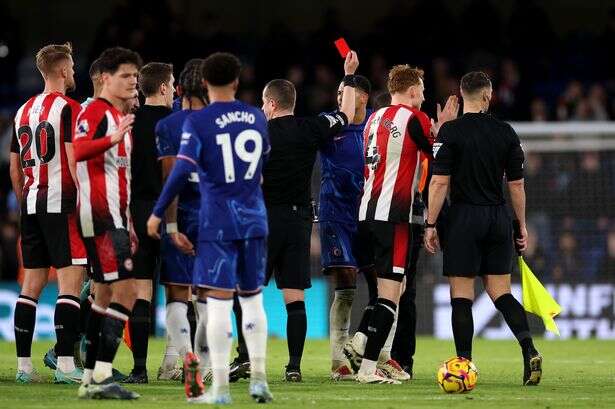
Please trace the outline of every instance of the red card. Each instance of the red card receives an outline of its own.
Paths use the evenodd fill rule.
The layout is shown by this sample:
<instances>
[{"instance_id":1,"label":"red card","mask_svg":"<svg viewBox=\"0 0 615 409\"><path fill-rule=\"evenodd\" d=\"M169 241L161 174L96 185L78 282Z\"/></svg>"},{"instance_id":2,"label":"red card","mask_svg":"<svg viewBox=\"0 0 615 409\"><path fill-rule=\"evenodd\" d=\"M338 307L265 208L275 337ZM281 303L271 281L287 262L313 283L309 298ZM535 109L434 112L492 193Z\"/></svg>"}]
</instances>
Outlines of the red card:
<instances>
[{"instance_id":1,"label":"red card","mask_svg":"<svg viewBox=\"0 0 615 409\"><path fill-rule=\"evenodd\" d=\"M334 43L336 47L342 58L346 58L347 55L351 50L346 41L343 37L338 39L334 42Z\"/></svg>"}]
</instances>

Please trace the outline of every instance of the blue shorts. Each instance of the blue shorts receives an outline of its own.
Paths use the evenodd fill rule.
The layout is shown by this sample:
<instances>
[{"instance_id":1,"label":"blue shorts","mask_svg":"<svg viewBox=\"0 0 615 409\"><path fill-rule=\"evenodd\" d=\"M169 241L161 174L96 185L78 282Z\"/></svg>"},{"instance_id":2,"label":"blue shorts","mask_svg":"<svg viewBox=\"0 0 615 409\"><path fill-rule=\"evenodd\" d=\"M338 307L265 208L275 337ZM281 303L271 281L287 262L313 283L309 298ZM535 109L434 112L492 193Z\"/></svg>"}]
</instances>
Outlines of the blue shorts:
<instances>
[{"instance_id":1,"label":"blue shorts","mask_svg":"<svg viewBox=\"0 0 615 409\"><path fill-rule=\"evenodd\" d=\"M264 285L267 253L267 241L265 237L226 241L203 241L198 243L194 272L194 284L199 287L223 290L253 292L258 290Z\"/></svg>"},{"instance_id":2,"label":"blue shorts","mask_svg":"<svg viewBox=\"0 0 615 409\"><path fill-rule=\"evenodd\" d=\"M328 273L331 268L339 267L354 268L358 267L357 259L355 257L358 251L358 228L357 224L351 223L339 223L326 221L319 223L319 229L321 245L321 263L324 274Z\"/></svg>"},{"instance_id":3,"label":"blue shorts","mask_svg":"<svg viewBox=\"0 0 615 409\"><path fill-rule=\"evenodd\" d=\"M161 241L161 264L160 281L162 284L181 285L193 285L193 270L195 257L182 253L173 243L169 235L163 233ZM188 212L178 209L178 230L187 236L194 246L197 247L199 222L198 221L198 210Z\"/></svg>"}]
</instances>

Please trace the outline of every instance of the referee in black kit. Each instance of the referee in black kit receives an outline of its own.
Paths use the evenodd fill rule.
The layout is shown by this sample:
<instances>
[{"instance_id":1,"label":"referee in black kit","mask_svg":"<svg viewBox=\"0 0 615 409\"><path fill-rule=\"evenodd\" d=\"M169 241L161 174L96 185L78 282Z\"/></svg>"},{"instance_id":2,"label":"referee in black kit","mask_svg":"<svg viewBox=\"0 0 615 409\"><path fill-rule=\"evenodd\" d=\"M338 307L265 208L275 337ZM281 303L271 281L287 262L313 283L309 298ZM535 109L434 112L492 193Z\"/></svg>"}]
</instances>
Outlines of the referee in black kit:
<instances>
[{"instance_id":1,"label":"referee in black kit","mask_svg":"<svg viewBox=\"0 0 615 409\"><path fill-rule=\"evenodd\" d=\"M154 129L158 121L171 113L174 91L173 66L165 63L151 62L142 67L139 74L139 87L145 98L145 103L136 111L133 129L133 149L131 155L131 190L130 211L135 231L139 240L138 250L133 257L137 291L137 297L129 323L130 335L134 365L130 375L123 381L127 383L148 383L146 364L148 352L148 339L151 327L151 304L153 292L153 279L159 266L160 242L148 236L146 228L146 222L161 191L162 185L161 166L158 159Z\"/></svg>"},{"instance_id":2,"label":"referee in black kit","mask_svg":"<svg viewBox=\"0 0 615 409\"><path fill-rule=\"evenodd\" d=\"M511 294L511 274L513 254L513 232L512 221L506 208L502 181L505 176L510 193L512 207L520 225L520 234L514 242L519 251L524 251L527 246L523 168L524 155L518 137L512 127L486 113L492 94L491 81L484 72L470 72L461 78L461 94L463 98L463 116L441 126L434 148L433 176L429 188L429 205L425 236L425 248L433 254L440 246L438 234L442 235L443 267L450 284L452 312L452 326L457 355L471 360L473 331L472 305L474 297L474 277L480 276L487 292L520 344L524 362L523 385L536 385L540 382L542 358L534 346L524 308ZM437 220L450 186L450 208L444 220Z\"/></svg>"},{"instance_id":3,"label":"referee in black kit","mask_svg":"<svg viewBox=\"0 0 615 409\"><path fill-rule=\"evenodd\" d=\"M296 93L294 85L287 80L279 79L270 81L263 90L263 110L267 118L271 150L263 171L263 190L269 221L267 281L275 274L276 286L282 290L288 316L287 323L287 336L289 359L285 374L286 382L301 382L300 366L307 330L307 321L304 299L304 290L311 287L310 270L310 242L312 226L311 191L311 177L317 152L321 144L331 139L353 120L355 109L355 96L353 75L358 67L358 59L355 52L349 52L344 63L344 89L340 110L337 114L300 118L294 116Z\"/></svg>"}]
</instances>

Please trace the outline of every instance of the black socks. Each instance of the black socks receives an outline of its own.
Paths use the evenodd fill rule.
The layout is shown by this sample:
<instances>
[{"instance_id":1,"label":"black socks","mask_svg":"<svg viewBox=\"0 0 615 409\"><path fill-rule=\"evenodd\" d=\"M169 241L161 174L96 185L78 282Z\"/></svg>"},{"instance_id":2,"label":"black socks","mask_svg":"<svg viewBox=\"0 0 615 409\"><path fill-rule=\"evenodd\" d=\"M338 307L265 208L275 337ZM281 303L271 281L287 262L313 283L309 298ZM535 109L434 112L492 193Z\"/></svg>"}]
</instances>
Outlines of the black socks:
<instances>
[{"instance_id":1,"label":"black socks","mask_svg":"<svg viewBox=\"0 0 615 409\"><path fill-rule=\"evenodd\" d=\"M122 337L125 324L132 312L120 304L116 303L111 303L109 307L106 311L106 317L104 318L101 330L100 343L98 351L97 361L112 363L114 359L118 348L122 341Z\"/></svg>"},{"instance_id":2,"label":"black socks","mask_svg":"<svg viewBox=\"0 0 615 409\"><path fill-rule=\"evenodd\" d=\"M14 328L16 345L17 357L31 357L31 349L36 317L37 300L28 296L20 295L17 300L14 315Z\"/></svg>"},{"instance_id":3,"label":"black socks","mask_svg":"<svg viewBox=\"0 0 615 409\"><path fill-rule=\"evenodd\" d=\"M54 349L58 357L74 356L74 345L78 337L80 322L76 317L79 317L80 309L80 301L78 297L69 295L58 295L54 316L54 322L57 341Z\"/></svg>"},{"instance_id":4,"label":"black socks","mask_svg":"<svg viewBox=\"0 0 615 409\"><path fill-rule=\"evenodd\" d=\"M133 373L143 373L146 369L146 364L148 349L148 344L150 328L150 322L151 304L149 301L142 299L137 299L135 303L129 320L130 334L134 364Z\"/></svg>"},{"instance_id":5,"label":"black socks","mask_svg":"<svg viewBox=\"0 0 615 409\"><path fill-rule=\"evenodd\" d=\"M105 310L97 305L92 304L86 329L86 359L84 364L84 368L93 370L96 362L100 343L100 335L103 321L106 316Z\"/></svg>"},{"instance_id":6,"label":"black socks","mask_svg":"<svg viewBox=\"0 0 615 409\"><path fill-rule=\"evenodd\" d=\"M187 316L190 328L190 335L191 345L194 351L195 349L195 338L197 326L197 319L194 304L192 301L188 301L187 304L188 307Z\"/></svg>"},{"instance_id":7,"label":"black socks","mask_svg":"<svg viewBox=\"0 0 615 409\"><path fill-rule=\"evenodd\" d=\"M92 306L94 302L94 295L90 295L86 298L80 301L80 307L79 330L79 334L86 334L89 319Z\"/></svg>"},{"instance_id":8,"label":"black socks","mask_svg":"<svg viewBox=\"0 0 615 409\"><path fill-rule=\"evenodd\" d=\"M403 366L412 366L413 359L416 349L416 306L415 302L416 296L416 289L408 286L400 298L398 313L398 318L396 330L392 346L391 353L392 358Z\"/></svg>"},{"instance_id":9,"label":"black socks","mask_svg":"<svg viewBox=\"0 0 615 409\"><path fill-rule=\"evenodd\" d=\"M364 358L373 361L377 361L381 350L385 343L390 331L395 318L397 306L393 301L382 298L378 298L378 301L373 312L370 324L367 329L368 338L365 350Z\"/></svg>"},{"instance_id":10,"label":"black socks","mask_svg":"<svg viewBox=\"0 0 615 409\"><path fill-rule=\"evenodd\" d=\"M288 368L291 369L299 370L305 342L307 330L307 319L304 301L297 301L286 304L287 314L287 336L289 359Z\"/></svg>"},{"instance_id":11,"label":"black socks","mask_svg":"<svg viewBox=\"0 0 615 409\"><path fill-rule=\"evenodd\" d=\"M456 350L457 356L463 357L471 360L472 354L472 340L474 330L472 312L472 307L473 301L465 298L451 298L452 314L452 327Z\"/></svg>"},{"instance_id":12,"label":"black socks","mask_svg":"<svg viewBox=\"0 0 615 409\"><path fill-rule=\"evenodd\" d=\"M522 349L524 355L536 353L536 352L530 332L526 314L520 303L509 293L501 296L494 301L495 306L502 314L507 324L517 339Z\"/></svg>"}]
</instances>

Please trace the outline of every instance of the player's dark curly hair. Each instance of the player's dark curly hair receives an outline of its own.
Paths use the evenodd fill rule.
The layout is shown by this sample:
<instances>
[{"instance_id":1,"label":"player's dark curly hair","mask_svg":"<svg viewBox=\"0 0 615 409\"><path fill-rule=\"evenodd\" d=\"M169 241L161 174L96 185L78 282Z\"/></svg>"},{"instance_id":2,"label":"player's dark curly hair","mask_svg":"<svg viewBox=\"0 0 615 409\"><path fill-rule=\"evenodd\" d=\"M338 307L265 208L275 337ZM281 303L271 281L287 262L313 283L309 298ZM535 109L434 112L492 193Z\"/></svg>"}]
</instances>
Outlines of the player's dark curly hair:
<instances>
[{"instance_id":1,"label":"player's dark curly hair","mask_svg":"<svg viewBox=\"0 0 615 409\"><path fill-rule=\"evenodd\" d=\"M206 94L203 84L203 65L205 60L201 59L190 59L185 65L179 77L179 85L181 92L181 96L189 101L193 97L197 98L202 101L204 105L207 105Z\"/></svg>"},{"instance_id":2,"label":"player's dark curly hair","mask_svg":"<svg viewBox=\"0 0 615 409\"><path fill-rule=\"evenodd\" d=\"M206 58L203 64L202 70L204 79L210 84L214 86L222 86L227 85L238 79L241 68L241 64L238 58L232 54L224 52L216 52Z\"/></svg>"},{"instance_id":3,"label":"player's dark curly hair","mask_svg":"<svg viewBox=\"0 0 615 409\"><path fill-rule=\"evenodd\" d=\"M122 64L134 64L139 70L143 64L141 57L137 52L121 47L112 47L114 48L109 48L103 51L98 59L99 67L101 73L106 73L115 74Z\"/></svg>"}]
</instances>

